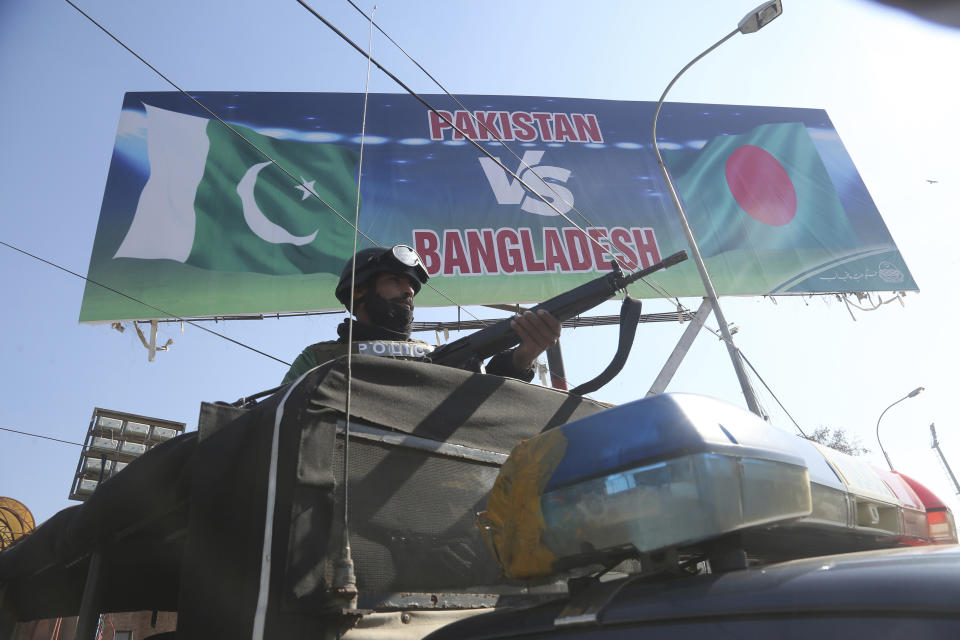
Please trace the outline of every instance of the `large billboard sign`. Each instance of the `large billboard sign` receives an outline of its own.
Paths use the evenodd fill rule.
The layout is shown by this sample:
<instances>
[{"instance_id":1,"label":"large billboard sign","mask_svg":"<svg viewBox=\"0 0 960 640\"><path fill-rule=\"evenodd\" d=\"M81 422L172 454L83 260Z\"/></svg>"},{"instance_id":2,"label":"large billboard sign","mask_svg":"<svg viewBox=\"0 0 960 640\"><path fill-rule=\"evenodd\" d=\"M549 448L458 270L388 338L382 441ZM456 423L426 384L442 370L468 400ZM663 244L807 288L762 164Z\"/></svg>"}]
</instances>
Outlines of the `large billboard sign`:
<instances>
[{"instance_id":1,"label":"large billboard sign","mask_svg":"<svg viewBox=\"0 0 960 640\"><path fill-rule=\"evenodd\" d=\"M688 247L649 141L654 103L514 96L425 97L445 118L406 94L370 94L365 135L361 150L363 95L312 93L198 93L193 96L230 125L220 123L181 93L126 94L88 276L157 308L186 317L337 309L333 288L353 247L353 220L359 212L359 246L409 244L418 249L432 278L417 298L421 306L540 301L608 271L611 258L631 270ZM660 146L720 295L790 294L917 289L914 281L826 113L822 110L673 103L664 106L659 124ZM162 317L160 312L88 283L80 315L82 323ZM694 265L686 263L656 275L656 287L633 285L634 297L700 296L704 293ZM467 138L478 143L517 176L477 149Z\"/></svg>"}]
</instances>

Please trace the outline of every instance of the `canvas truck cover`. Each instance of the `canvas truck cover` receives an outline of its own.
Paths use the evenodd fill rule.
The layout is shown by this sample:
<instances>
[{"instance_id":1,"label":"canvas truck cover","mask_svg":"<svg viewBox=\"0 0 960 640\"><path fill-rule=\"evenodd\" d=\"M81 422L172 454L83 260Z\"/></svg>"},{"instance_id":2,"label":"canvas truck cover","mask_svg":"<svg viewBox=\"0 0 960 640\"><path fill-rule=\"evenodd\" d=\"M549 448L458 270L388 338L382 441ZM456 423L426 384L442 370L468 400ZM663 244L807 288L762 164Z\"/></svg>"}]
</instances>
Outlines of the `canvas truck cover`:
<instances>
[{"instance_id":1,"label":"canvas truck cover","mask_svg":"<svg viewBox=\"0 0 960 640\"><path fill-rule=\"evenodd\" d=\"M343 358L319 367L250 410L205 408L221 423L201 438L195 431L158 446L107 481L83 504L61 511L0 557L4 608L20 620L73 615L78 612L91 552L101 551L104 566L100 611L178 610L178 637L241 637L250 634L259 601L266 604L260 623L273 632L297 638L325 620L333 562L338 558L342 514L341 485L346 367ZM603 410L604 404L513 380L416 362L355 355L353 362L350 462L350 533L362 608L395 605L399 593L507 593L513 588L500 581L495 561L481 539L475 520L504 458L517 443L546 429ZM270 562L264 564L264 532L268 533Z\"/></svg>"}]
</instances>

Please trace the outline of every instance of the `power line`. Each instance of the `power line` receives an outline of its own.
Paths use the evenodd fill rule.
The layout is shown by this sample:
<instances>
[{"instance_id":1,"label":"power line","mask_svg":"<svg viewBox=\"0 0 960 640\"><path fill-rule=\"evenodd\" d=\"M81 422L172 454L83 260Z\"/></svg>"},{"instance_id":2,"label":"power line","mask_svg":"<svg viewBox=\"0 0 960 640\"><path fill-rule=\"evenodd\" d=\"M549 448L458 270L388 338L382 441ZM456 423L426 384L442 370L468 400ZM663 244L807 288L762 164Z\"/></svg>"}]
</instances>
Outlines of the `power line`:
<instances>
[{"instance_id":1,"label":"power line","mask_svg":"<svg viewBox=\"0 0 960 640\"><path fill-rule=\"evenodd\" d=\"M64 0L71 6L112 39L143 63L161 78L193 102L254 149L286 175L297 185L304 186L293 174L257 145L238 131L195 97L187 92L143 58L121 40L70 0ZM383 247L380 243L361 231L332 205L324 200L311 189L307 189L309 193L374 246ZM426 286L436 293L450 304L460 307L455 301L432 285L427 282ZM464 309L468 314L477 319L469 310ZM509 172L506 167L497 161L499 165ZM268 356L285 364L290 364L272 357ZM531 190L534 194L539 195L536 191ZM380 65L374 61L381 69Z\"/></svg>"},{"instance_id":2,"label":"power line","mask_svg":"<svg viewBox=\"0 0 960 640\"><path fill-rule=\"evenodd\" d=\"M191 95L152 65L96 20L86 13L70 0L65 1L98 28L144 64L165 81L226 127L284 173L297 185L303 184L293 174L257 145L238 131L195 97ZM100 285L123 296L177 319L224 338L241 346L251 349L288 366L289 363L220 334L203 328L193 322L160 309L104 285ZM474 141L470 140L481 151L514 177L533 194L537 196L570 222L579 228L573 221L559 212L556 207L528 185L501 162ZM360 230L357 224L351 222L333 206L321 198L311 188L307 191L352 228L356 234L361 235L374 246L383 246ZM432 111L438 112L370 56L368 61L373 63ZM480 323L486 325L485 321L480 319L469 310L458 304L434 286L426 282L426 286L436 293L449 303L463 310ZM364 52L359 47L302 1L301 4L359 51ZM444 118L455 129L463 133L455 124ZM585 234L594 243L599 244L598 241ZM77 274L67 271L82 278Z\"/></svg>"},{"instance_id":3,"label":"power line","mask_svg":"<svg viewBox=\"0 0 960 640\"><path fill-rule=\"evenodd\" d=\"M529 165L493 130L473 113L459 98L454 95L432 74L383 29L352 0L346 1L365 18L405 56L465 112L470 119L497 141L500 145L547 186L560 201L569 206L590 226L596 226L580 209L564 198ZM673 298L677 305L683 307L678 298L671 295L652 275L640 280L664 298ZM553 204L546 201L538 192L531 190L562 217L572 224L580 231L584 231L579 225L558 210ZM497 159L488 154L498 165L519 181L519 177L511 171ZM302 2L299 2L338 34L340 33ZM420 98L381 67L392 78L415 97ZM601 247L600 241L586 233L588 240ZM458 132L468 138L465 133L444 118ZM444 117L430 105L425 105L440 117ZM529 189L528 185L520 181L523 185ZM621 264L625 269L628 265Z\"/></svg>"},{"instance_id":4,"label":"power line","mask_svg":"<svg viewBox=\"0 0 960 640\"><path fill-rule=\"evenodd\" d=\"M205 327L141 300L97 281L89 278L41 257L26 251L6 242L0 240L0 244L18 252L79 278L87 282L103 288L116 294L161 313L174 319L192 326L271 359L290 367L289 363L235 339Z\"/></svg>"},{"instance_id":5,"label":"power line","mask_svg":"<svg viewBox=\"0 0 960 640\"><path fill-rule=\"evenodd\" d=\"M508 152L547 186L560 201L569 206L590 226L594 226L593 222L578 208L564 198L548 183L529 165L492 129L465 106L461 100L454 95L433 75L382 28L372 18L372 12L369 17L353 0L346 0L350 5L367 20L420 70L464 111L465 111L472 121L493 138Z\"/></svg>"},{"instance_id":6,"label":"power line","mask_svg":"<svg viewBox=\"0 0 960 640\"><path fill-rule=\"evenodd\" d=\"M739 354L757 378L763 385L784 412L786 414L803 437L809 439L807 435L789 412L770 387L739 348L736 348ZM711 331L717 334L712 329Z\"/></svg>"},{"instance_id":7,"label":"power line","mask_svg":"<svg viewBox=\"0 0 960 640\"><path fill-rule=\"evenodd\" d=\"M518 175L492 154L477 141L471 137L446 116L374 58L369 57L370 62L386 75L400 87L443 121L486 157L495 163L524 188L538 198L558 215L584 234L588 240L606 252L609 248L603 246L598 239L592 237L579 225ZM304 0L297 0L297 2L349 45L363 56L368 57L365 51L344 33L314 9ZM667 293L648 282L644 277L643 282L665 297L672 297ZM424 68L404 51L404 54L422 69ZM620 265L628 271L634 272L627 264ZM585 221L590 222L578 209L577 211ZM435 78L423 69L435 83ZM497 136L498 141L505 146L503 141ZM442 86L436 83L445 91Z\"/></svg>"},{"instance_id":8,"label":"power line","mask_svg":"<svg viewBox=\"0 0 960 640\"><path fill-rule=\"evenodd\" d=\"M275 160L264 150L237 130L209 108L170 79L123 42L106 28L81 9L70 0L64 0L97 27L178 91L196 104L207 113L258 152L289 177L295 184L303 186L301 181L296 178L293 174ZM345 222L350 223L336 208L322 198L311 189L306 189L309 193L328 208ZM357 229L355 230L374 245L378 244Z\"/></svg>"},{"instance_id":9,"label":"power line","mask_svg":"<svg viewBox=\"0 0 960 640\"><path fill-rule=\"evenodd\" d=\"M4 427L0 427L0 430L19 434L32 437L44 439L67 444L83 447L83 444L51 437L29 432L21 431Z\"/></svg>"},{"instance_id":10,"label":"power line","mask_svg":"<svg viewBox=\"0 0 960 640\"><path fill-rule=\"evenodd\" d=\"M472 320L464 320L460 321L426 322L413 322L412 326L413 332L440 331L464 331L480 329L486 326ZM576 316L563 322L561 327L568 328L574 328L618 325L620 321L620 315L602 315L600 316ZM679 315L675 312L660 312L649 314L640 315L639 323L682 322L688 322L694 320L694 314L687 312L683 312ZM500 322L509 318L501 318L487 322Z\"/></svg>"}]
</instances>

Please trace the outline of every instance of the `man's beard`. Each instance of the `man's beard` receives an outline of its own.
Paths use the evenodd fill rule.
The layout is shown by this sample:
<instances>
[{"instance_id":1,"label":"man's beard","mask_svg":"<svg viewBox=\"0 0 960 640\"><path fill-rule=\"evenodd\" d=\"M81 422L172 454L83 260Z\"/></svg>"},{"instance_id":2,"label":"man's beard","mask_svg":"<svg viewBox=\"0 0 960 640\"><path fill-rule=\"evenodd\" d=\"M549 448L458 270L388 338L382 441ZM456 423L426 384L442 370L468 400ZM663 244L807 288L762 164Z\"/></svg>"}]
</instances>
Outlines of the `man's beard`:
<instances>
[{"instance_id":1,"label":"man's beard","mask_svg":"<svg viewBox=\"0 0 960 640\"><path fill-rule=\"evenodd\" d=\"M396 298L388 301L374 290L370 290L363 296L362 300L372 323L377 326L402 335L403 339L409 338L413 320L413 310L401 302L402 298Z\"/></svg>"}]
</instances>

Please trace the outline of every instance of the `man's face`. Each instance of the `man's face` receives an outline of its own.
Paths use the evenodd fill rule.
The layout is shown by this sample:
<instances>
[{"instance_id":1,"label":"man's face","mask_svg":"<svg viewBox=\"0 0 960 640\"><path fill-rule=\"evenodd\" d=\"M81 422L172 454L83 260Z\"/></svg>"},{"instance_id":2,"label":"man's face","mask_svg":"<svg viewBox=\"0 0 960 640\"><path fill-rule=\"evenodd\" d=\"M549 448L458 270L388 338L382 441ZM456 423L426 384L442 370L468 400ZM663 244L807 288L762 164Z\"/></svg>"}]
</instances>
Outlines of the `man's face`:
<instances>
[{"instance_id":1,"label":"man's face","mask_svg":"<svg viewBox=\"0 0 960 640\"><path fill-rule=\"evenodd\" d=\"M376 278L373 284L376 293L389 302L396 304L404 304L413 312L415 291L409 279L405 276L389 273L380 273ZM371 320L362 302L355 311L359 321L370 324ZM368 290L369 284L358 286L354 293L356 300L361 300Z\"/></svg>"},{"instance_id":2,"label":"man's face","mask_svg":"<svg viewBox=\"0 0 960 640\"><path fill-rule=\"evenodd\" d=\"M400 304L405 304L412 311L414 307L414 300L415 290L407 277L390 273L383 273L378 275L375 285L376 292L382 297L391 303Z\"/></svg>"}]
</instances>

